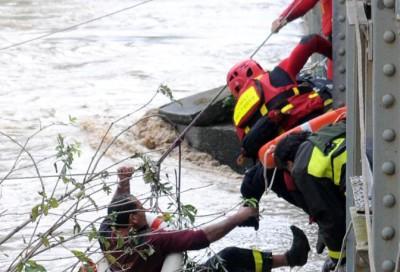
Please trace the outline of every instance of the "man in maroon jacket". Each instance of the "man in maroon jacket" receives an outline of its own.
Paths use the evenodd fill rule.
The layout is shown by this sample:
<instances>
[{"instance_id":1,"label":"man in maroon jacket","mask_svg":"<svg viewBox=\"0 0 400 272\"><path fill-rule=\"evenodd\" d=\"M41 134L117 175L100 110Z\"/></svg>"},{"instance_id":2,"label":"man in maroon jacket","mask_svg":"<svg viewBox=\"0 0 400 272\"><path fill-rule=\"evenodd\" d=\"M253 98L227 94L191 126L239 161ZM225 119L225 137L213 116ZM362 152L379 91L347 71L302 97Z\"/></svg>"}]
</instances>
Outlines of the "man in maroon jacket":
<instances>
[{"instance_id":1,"label":"man in maroon jacket","mask_svg":"<svg viewBox=\"0 0 400 272\"><path fill-rule=\"evenodd\" d=\"M108 210L109 217L102 222L100 229L100 244L104 253L112 262L111 271L160 272L166 255L171 253L206 248L211 243L223 237L238 225L257 213L256 209L248 207L242 207L233 215L217 223L211 224L197 230L161 231L151 231L147 223L144 210L140 202L135 197L131 196L129 182L133 169L129 167L123 167L119 169L120 182ZM235 248L230 248L221 252L219 256L222 262L226 271L235 271L239 268L243 271L250 271L260 267L264 271L268 271L273 267L302 265L306 263L309 250L309 245L307 239L301 230L292 226L294 238L292 246L284 255L273 255L269 252L264 252ZM205 264L207 270L201 271L220 271L221 267L216 266L212 260ZM242 261L231 256L241 254ZM114 216L114 220L109 219Z\"/></svg>"}]
</instances>

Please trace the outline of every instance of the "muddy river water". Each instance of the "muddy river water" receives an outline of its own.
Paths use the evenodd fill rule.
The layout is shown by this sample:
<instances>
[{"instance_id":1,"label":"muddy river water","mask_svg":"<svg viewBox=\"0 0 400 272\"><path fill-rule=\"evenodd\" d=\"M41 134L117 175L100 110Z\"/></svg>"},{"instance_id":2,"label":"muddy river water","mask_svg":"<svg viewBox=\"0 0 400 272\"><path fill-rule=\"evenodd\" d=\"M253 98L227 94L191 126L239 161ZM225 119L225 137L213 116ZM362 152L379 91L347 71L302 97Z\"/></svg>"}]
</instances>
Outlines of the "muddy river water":
<instances>
[{"instance_id":1,"label":"muddy river water","mask_svg":"<svg viewBox=\"0 0 400 272\"><path fill-rule=\"evenodd\" d=\"M15 1L1 0L0 5L0 74L2 85L0 91L0 180L15 166L16 170L0 184L0 240L28 218L32 207L41 201L42 184L36 177L38 172L45 177L42 183L48 194L63 195L67 186L56 184L54 158L57 135L62 133L67 141L80 141L81 156L74 162L72 171L78 180L88 167L95 150L110 123L146 104L150 100L160 84L165 84L173 90L176 99L222 85L227 71L234 63L249 56L269 33L270 24L288 2L268 0L155 0L106 18L35 41L12 48L3 49L9 45L50 33L139 3L131 0L21 0ZM245 228L238 228L211 247L215 252L227 246L258 247L280 253L290 246L291 237L289 226L294 223L306 231L313 248L309 263L299 271L318 271L323 259L314 252L316 225L308 225L308 216L271 193L263 198L261 227L258 232ZM241 177L225 167L217 166L206 157L193 155L200 163L183 162L182 174L182 202L195 205L198 210L197 223L207 222L226 212L240 200L239 189ZM38 235L46 230L68 206L68 201L42 219L36 231L35 224L30 224L0 246L0 271L6 271L22 249L28 245L32 232ZM255 58L266 68L271 68L289 52L302 34L301 22L294 22L272 38ZM84 250L90 244L87 238L77 238L62 247L57 247L34 258L49 271L62 271L75 261L70 249ZM147 151L128 133L118 141L119 148L110 150L100 161L95 171L109 166L110 177L106 181L114 190L115 174L119 161L137 151ZM147 111L168 102L166 97L158 96L146 106L114 126L113 135L136 121ZM176 156L167 159L163 166L163 174L168 173L172 181L178 164ZM106 213L102 208L85 213L77 218L83 225ZM146 194L149 189L136 174L131 186L135 194ZM101 190L92 196L100 207L108 203L111 197ZM70 220L56 235L71 235L74 220ZM146 133L162 135L163 127L153 125ZM71 119L76 118L75 125L62 125ZM136 165L137 161L128 159L122 163ZM24 152L18 157L22 146L29 139ZM151 152L156 159L161 153ZM289 271L287 267L277 271Z\"/></svg>"}]
</instances>

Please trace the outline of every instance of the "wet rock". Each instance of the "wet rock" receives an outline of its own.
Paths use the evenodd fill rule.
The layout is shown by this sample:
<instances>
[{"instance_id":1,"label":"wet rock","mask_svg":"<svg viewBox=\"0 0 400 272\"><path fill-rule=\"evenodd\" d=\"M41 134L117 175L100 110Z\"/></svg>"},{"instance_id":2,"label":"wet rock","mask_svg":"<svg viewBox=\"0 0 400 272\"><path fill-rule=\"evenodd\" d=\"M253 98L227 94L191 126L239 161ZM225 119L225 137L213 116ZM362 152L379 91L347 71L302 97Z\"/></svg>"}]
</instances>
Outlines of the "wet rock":
<instances>
[{"instance_id":1,"label":"wet rock","mask_svg":"<svg viewBox=\"0 0 400 272\"><path fill-rule=\"evenodd\" d=\"M197 126L192 127L188 132L185 137L191 146L200 151L208 153L222 164L225 164L229 166L238 173L243 173L246 168L236 165L236 159L239 154L240 149L240 145L233 126L231 123L225 123L217 125L203 127ZM183 125L177 125L178 130L181 131L186 127Z\"/></svg>"},{"instance_id":2,"label":"wet rock","mask_svg":"<svg viewBox=\"0 0 400 272\"><path fill-rule=\"evenodd\" d=\"M186 125L190 123L193 119L215 96L223 87L212 89L192 96L186 97L175 102L170 103L160 108L159 112L175 124ZM217 100L202 114L195 124L197 126L205 126L219 123L232 119L232 107L224 106L224 101L230 94L228 90L224 90Z\"/></svg>"}]
</instances>

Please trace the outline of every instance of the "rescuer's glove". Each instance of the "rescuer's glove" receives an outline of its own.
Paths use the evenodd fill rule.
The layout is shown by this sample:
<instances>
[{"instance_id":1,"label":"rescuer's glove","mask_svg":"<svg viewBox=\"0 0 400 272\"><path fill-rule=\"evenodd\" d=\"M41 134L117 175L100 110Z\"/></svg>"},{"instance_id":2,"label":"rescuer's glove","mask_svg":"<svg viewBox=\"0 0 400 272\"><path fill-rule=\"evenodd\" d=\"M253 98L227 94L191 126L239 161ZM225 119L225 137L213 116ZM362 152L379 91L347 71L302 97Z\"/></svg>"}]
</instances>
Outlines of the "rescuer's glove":
<instances>
[{"instance_id":1,"label":"rescuer's glove","mask_svg":"<svg viewBox=\"0 0 400 272\"><path fill-rule=\"evenodd\" d=\"M250 217L245 221L238 225L240 227L255 227L253 228L257 231L259 228L259 216L254 216Z\"/></svg>"}]
</instances>

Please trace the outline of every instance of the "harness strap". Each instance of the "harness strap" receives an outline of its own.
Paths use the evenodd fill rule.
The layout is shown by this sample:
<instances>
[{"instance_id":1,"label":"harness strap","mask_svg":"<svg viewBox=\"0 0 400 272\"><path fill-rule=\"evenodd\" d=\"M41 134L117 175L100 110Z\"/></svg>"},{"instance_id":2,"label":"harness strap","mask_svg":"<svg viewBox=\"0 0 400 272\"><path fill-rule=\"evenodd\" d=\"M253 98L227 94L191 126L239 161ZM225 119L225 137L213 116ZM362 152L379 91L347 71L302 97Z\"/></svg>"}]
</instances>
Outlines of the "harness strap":
<instances>
[{"instance_id":1,"label":"harness strap","mask_svg":"<svg viewBox=\"0 0 400 272\"><path fill-rule=\"evenodd\" d=\"M276 109L284 107L285 105L289 104L287 100L291 97L304 94L309 93L314 91L312 87L308 85L299 85L296 87L294 87L279 94L270 100L266 105L268 109Z\"/></svg>"},{"instance_id":2,"label":"harness strap","mask_svg":"<svg viewBox=\"0 0 400 272\"><path fill-rule=\"evenodd\" d=\"M246 122L248 125L244 129L244 133L246 134L250 131L252 124L252 120L257 120L261 117L269 114L271 110L279 110L280 113L285 114L289 113L295 106L287 101L291 97L305 94L310 93L309 98L312 99L319 96L324 100L324 111L327 111L331 109L333 101L329 93L324 91L316 92L311 85L307 84L301 84L297 86L283 92L279 94L266 103L262 102L257 111L252 116L250 121ZM253 80L259 95L259 101L265 101L264 90L260 80L257 78Z\"/></svg>"}]
</instances>

